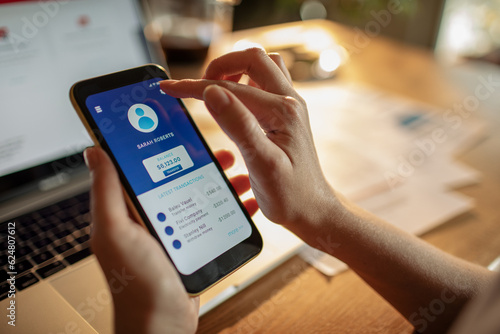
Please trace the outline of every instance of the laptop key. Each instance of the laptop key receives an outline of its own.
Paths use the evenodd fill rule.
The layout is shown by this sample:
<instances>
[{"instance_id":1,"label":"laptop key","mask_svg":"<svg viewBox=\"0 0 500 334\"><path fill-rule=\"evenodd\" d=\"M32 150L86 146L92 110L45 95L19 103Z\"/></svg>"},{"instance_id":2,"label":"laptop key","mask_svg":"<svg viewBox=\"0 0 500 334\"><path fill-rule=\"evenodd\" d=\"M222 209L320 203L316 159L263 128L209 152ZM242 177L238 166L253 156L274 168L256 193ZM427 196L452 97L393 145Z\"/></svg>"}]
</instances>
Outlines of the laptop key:
<instances>
[{"instance_id":1,"label":"laptop key","mask_svg":"<svg viewBox=\"0 0 500 334\"><path fill-rule=\"evenodd\" d=\"M8 261L8 253L6 252L2 252L0 255L0 267L2 267L6 265L7 265Z\"/></svg>"},{"instance_id":2,"label":"laptop key","mask_svg":"<svg viewBox=\"0 0 500 334\"><path fill-rule=\"evenodd\" d=\"M42 248L52 243L53 240L52 240L48 238L43 238L34 242L33 242L38 248Z\"/></svg>"},{"instance_id":3,"label":"laptop key","mask_svg":"<svg viewBox=\"0 0 500 334\"><path fill-rule=\"evenodd\" d=\"M59 239L63 238L68 235L72 233L72 231L65 229L63 229L63 230L55 232L55 234Z\"/></svg>"},{"instance_id":4,"label":"laptop key","mask_svg":"<svg viewBox=\"0 0 500 334\"><path fill-rule=\"evenodd\" d=\"M10 284L6 282L1 284L0 285L0 301L8 297L8 293L10 290Z\"/></svg>"},{"instance_id":5,"label":"laptop key","mask_svg":"<svg viewBox=\"0 0 500 334\"><path fill-rule=\"evenodd\" d=\"M50 263L36 271L42 278L46 278L56 273L65 268L65 266L62 262L58 261L57 261Z\"/></svg>"},{"instance_id":6,"label":"laptop key","mask_svg":"<svg viewBox=\"0 0 500 334\"><path fill-rule=\"evenodd\" d=\"M49 251L45 251L41 253L34 256L33 255L33 260L38 264L40 264L56 256Z\"/></svg>"},{"instance_id":7,"label":"laptop key","mask_svg":"<svg viewBox=\"0 0 500 334\"><path fill-rule=\"evenodd\" d=\"M55 205L51 205L51 206L44 208L38 211L38 213L43 217L47 217L45 218L51 217L53 216L55 212L59 211L59 207L58 207Z\"/></svg>"},{"instance_id":8,"label":"laptop key","mask_svg":"<svg viewBox=\"0 0 500 334\"><path fill-rule=\"evenodd\" d=\"M38 234L35 231L31 230L27 230L19 234L19 238L25 241L30 239L34 237L34 236Z\"/></svg>"},{"instance_id":9,"label":"laptop key","mask_svg":"<svg viewBox=\"0 0 500 334\"><path fill-rule=\"evenodd\" d=\"M3 283L7 281L7 280L10 276L7 274L8 270L8 266L6 266L1 269L0 270L0 283Z\"/></svg>"},{"instance_id":10,"label":"laptop key","mask_svg":"<svg viewBox=\"0 0 500 334\"><path fill-rule=\"evenodd\" d=\"M50 230L55 228L55 226L51 223L43 223L45 224L40 224L39 226L42 231L46 232Z\"/></svg>"},{"instance_id":11,"label":"laptop key","mask_svg":"<svg viewBox=\"0 0 500 334\"><path fill-rule=\"evenodd\" d=\"M55 250L59 253L61 254L70 249L74 246L67 242L65 243L64 243L55 247Z\"/></svg>"},{"instance_id":12,"label":"laptop key","mask_svg":"<svg viewBox=\"0 0 500 334\"><path fill-rule=\"evenodd\" d=\"M79 222L75 225L76 229L80 230L85 228L86 227L90 225L90 222L86 221L81 221L83 222Z\"/></svg>"},{"instance_id":13,"label":"laptop key","mask_svg":"<svg viewBox=\"0 0 500 334\"><path fill-rule=\"evenodd\" d=\"M69 211L58 211L55 215L60 221L65 222L70 220L74 217L73 216Z\"/></svg>"},{"instance_id":14,"label":"laptop key","mask_svg":"<svg viewBox=\"0 0 500 334\"><path fill-rule=\"evenodd\" d=\"M8 225L5 221L5 223L0 223L0 235L2 235L2 236L6 234L8 229Z\"/></svg>"},{"instance_id":15,"label":"laptop key","mask_svg":"<svg viewBox=\"0 0 500 334\"><path fill-rule=\"evenodd\" d=\"M25 245L16 250L16 253L17 257L22 257L29 254L33 252L33 250L29 245Z\"/></svg>"},{"instance_id":16,"label":"laptop key","mask_svg":"<svg viewBox=\"0 0 500 334\"><path fill-rule=\"evenodd\" d=\"M24 260L24 261L19 262L15 264L15 268L18 273L22 273L32 268L34 266L28 260Z\"/></svg>"},{"instance_id":17,"label":"laptop key","mask_svg":"<svg viewBox=\"0 0 500 334\"><path fill-rule=\"evenodd\" d=\"M34 284L40 280L31 272L27 274L22 276L23 277L16 278L16 287L18 290L22 290Z\"/></svg>"},{"instance_id":18,"label":"laptop key","mask_svg":"<svg viewBox=\"0 0 500 334\"><path fill-rule=\"evenodd\" d=\"M86 234L84 235L83 235L75 239L77 242L81 244L89 240L90 239L90 235Z\"/></svg>"},{"instance_id":19,"label":"laptop key","mask_svg":"<svg viewBox=\"0 0 500 334\"><path fill-rule=\"evenodd\" d=\"M65 257L65 260L69 262L71 264L73 264L91 255L91 253L90 248L86 248Z\"/></svg>"}]
</instances>

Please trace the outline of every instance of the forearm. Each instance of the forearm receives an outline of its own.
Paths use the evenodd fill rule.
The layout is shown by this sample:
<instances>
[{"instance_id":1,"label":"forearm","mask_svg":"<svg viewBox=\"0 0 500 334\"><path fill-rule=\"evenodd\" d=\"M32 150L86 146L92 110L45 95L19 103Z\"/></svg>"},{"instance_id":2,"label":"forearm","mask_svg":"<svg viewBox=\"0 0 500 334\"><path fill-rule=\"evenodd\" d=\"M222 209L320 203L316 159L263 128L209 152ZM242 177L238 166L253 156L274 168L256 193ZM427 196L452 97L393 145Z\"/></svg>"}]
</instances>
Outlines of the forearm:
<instances>
[{"instance_id":1,"label":"forearm","mask_svg":"<svg viewBox=\"0 0 500 334\"><path fill-rule=\"evenodd\" d=\"M443 333L455 318L466 302L476 295L490 281L492 274L484 268L467 262L445 253L416 237L396 228L346 201L335 200L330 203L330 210L319 225L316 221L314 229L303 234L304 239L311 245L328 253L343 261L389 302L420 331L427 333Z\"/></svg>"}]
</instances>

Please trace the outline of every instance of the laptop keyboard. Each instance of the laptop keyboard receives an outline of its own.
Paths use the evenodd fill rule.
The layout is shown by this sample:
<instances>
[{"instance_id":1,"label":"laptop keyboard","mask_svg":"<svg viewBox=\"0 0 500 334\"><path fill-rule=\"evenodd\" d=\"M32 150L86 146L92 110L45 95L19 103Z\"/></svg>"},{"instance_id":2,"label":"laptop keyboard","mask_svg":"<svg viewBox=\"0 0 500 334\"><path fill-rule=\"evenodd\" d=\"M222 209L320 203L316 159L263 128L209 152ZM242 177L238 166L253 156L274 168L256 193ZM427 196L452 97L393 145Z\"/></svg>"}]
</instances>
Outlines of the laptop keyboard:
<instances>
[{"instance_id":1,"label":"laptop keyboard","mask_svg":"<svg viewBox=\"0 0 500 334\"><path fill-rule=\"evenodd\" d=\"M15 222L15 271L15 285L17 291L24 289L91 255L89 246L90 230L89 195L85 193L8 221ZM11 271L8 266L8 242L7 238L8 232L8 223L0 223L0 301L7 297L10 286L7 280L10 276L6 273Z\"/></svg>"}]
</instances>

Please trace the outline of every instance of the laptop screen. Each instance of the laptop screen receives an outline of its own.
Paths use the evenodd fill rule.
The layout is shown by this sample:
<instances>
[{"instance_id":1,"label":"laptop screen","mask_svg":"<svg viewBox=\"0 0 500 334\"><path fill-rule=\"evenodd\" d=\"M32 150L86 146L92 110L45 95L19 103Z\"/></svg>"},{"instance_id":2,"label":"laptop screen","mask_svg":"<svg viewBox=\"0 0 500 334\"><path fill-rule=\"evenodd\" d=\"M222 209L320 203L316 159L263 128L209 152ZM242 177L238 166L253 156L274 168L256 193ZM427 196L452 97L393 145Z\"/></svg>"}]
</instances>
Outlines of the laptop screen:
<instances>
[{"instance_id":1,"label":"laptop screen","mask_svg":"<svg viewBox=\"0 0 500 334\"><path fill-rule=\"evenodd\" d=\"M0 116L0 181L5 181L10 175L45 165L46 172L57 172L55 165L47 169L47 164L81 152L92 143L71 105L68 95L71 84L83 79L152 62L143 35L137 0L71 0L67 1L0 1Z\"/></svg>"}]
</instances>

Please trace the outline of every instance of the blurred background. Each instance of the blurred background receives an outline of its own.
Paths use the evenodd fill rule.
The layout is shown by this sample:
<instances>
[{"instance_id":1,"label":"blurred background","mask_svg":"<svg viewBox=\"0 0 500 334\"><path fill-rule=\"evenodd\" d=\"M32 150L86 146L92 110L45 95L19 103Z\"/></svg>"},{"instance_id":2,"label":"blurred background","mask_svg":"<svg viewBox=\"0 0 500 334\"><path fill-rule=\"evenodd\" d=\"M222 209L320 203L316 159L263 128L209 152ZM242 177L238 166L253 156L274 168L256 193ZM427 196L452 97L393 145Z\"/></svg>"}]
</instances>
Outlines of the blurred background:
<instances>
[{"instance_id":1,"label":"blurred background","mask_svg":"<svg viewBox=\"0 0 500 334\"><path fill-rule=\"evenodd\" d=\"M258 26L315 18L323 18L362 29L371 21L378 18L377 14L387 10L389 6L399 4L402 10L400 14L392 16L390 22L381 25L381 34L408 43L430 49L435 49L442 55L451 60L455 60L460 57L479 57L484 56L500 47L500 0L370 0L272 0L257 0L247 1L243 0L239 6L235 7L234 20L234 30L250 28Z\"/></svg>"},{"instance_id":2,"label":"blurred background","mask_svg":"<svg viewBox=\"0 0 500 334\"><path fill-rule=\"evenodd\" d=\"M169 62L192 62L204 59L210 41L226 32L296 21L314 19L327 19L359 30L383 35L416 46L436 51L438 58L450 62L456 62L466 58L478 58L498 63L499 59L497 50L500 46L500 0L331 0L185 0L181 1L169 0L145 0L152 20L154 24L149 28L150 36L157 38L163 34L162 43L169 56ZM192 19L186 21L186 16Z\"/></svg>"}]
</instances>

